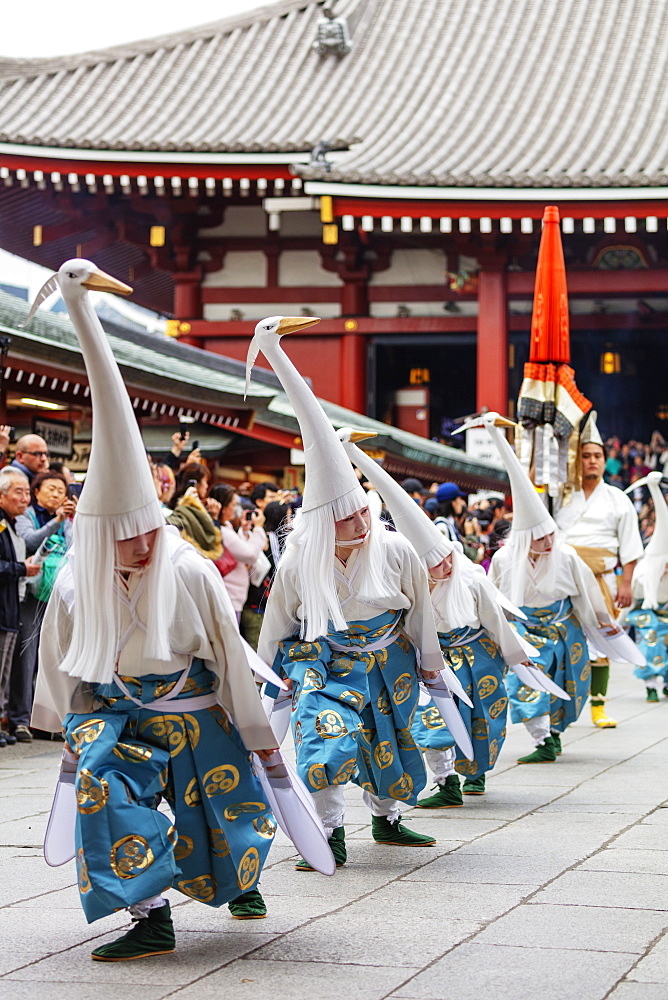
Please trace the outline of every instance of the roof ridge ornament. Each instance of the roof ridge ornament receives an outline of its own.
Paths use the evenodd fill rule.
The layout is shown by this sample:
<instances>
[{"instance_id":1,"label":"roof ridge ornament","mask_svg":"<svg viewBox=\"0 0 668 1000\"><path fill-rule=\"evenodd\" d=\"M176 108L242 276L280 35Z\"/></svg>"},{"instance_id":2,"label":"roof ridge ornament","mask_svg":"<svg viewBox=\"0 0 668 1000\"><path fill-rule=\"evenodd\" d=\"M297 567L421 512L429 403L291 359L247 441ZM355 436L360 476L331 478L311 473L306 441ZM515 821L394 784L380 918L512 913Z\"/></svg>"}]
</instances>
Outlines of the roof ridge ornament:
<instances>
[{"instance_id":1,"label":"roof ridge ornament","mask_svg":"<svg viewBox=\"0 0 668 1000\"><path fill-rule=\"evenodd\" d=\"M346 55L352 50L353 44L346 19L335 15L332 5L327 4L323 8L323 16L316 24L316 40L313 44L313 49L321 56L335 55L338 59Z\"/></svg>"}]
</instances>

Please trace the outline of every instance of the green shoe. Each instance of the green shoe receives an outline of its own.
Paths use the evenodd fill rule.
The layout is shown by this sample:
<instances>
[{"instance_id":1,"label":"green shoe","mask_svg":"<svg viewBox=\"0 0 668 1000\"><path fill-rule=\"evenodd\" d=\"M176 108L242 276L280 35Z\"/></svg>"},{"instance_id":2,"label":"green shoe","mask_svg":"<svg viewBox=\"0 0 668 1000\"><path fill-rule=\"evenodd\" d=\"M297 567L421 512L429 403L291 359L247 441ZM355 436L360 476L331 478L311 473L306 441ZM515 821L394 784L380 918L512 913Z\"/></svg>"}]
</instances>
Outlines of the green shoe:
<instances>
[{"instance_id":1,"label":"green shoe","mask_svg":"<svg viewBox=\"0 0 668 1000\"><path fill-rule=\"evenodd\" d=\"M417 807L427 809L442 809L459 807L463 807L462 793L460 787L459 778L455 773L447 776L443 785L439 784L434 786L435 794L418 801Z\"/></svg>"},{"instance_id":2,"label":"green shoe","mask_svg":"<svg viewBox=\"0 0 668 1000\"><path fill-rule=\"evenodd\" d=\"M464 795L483 795L485 792L485 773L474 779L465 779L462 790Z\"/></svg>"},{"instance_id":3,"label":"green shoe","mask_svg":"<svg viewBox=\"0 0 668 1000\"><path fill-rule=\"evenodd\" d=\"M372 835L375 842L384 845L398 846L421 847L433 846L436 842L435 838L413 832L401 825L401 815L392 823L387 817L380 817L372 816Z\"/></svg>"},{"instance_id":4,"label":"green shoe","mask_svg":"<svg viewBox=\"0 0 668 1000\"><path fill-rule=\"evenodd\" d=\"M532 753L524 757L518 759L516 763L525 764L532 764L537 763L552 762L556 761L556 751L552 737L547 736L542 743L537 745Z\"/></svg>"},{"instance_id":5,"label":"green shoe","mask_svg":"<svg viewBox=\"0 0 668 1000\"><path fill-rule=\"evenodd\" d=\"M167 901L162 907L151 909L145 918L136 919L133 927L120 938L113 942L101 946L93 951L91 956L93 960L111 962L129 961L142 958L173 953L175 949L175 938L169 903Z\"/></svg>"},{"instance_id":6,"label":"green shoe","mask_svg":"<svg viewBox=\"0 0 668 1000\"><path fill-rule=\"evenodd\" d=\"M655 703L659 703L659 698L658 691L653 688L647 688L646 691L647 691L646 700L648 702Z\"/></svg>"},{"instance_id":7,"label":"green shoe","mask_svg":"<svg viewBox=\"0 0 668 1000\"><path fill-rule=\"evenodd\" d=\"M332 851L337 868L345 865L347 858L347 852L345 842L345 831L344 827L340 827L333 830L332 834L328 839L328 843ZM303 859L295 865L295 870L300 871L312 871L316 870L305 860Z\"/></svg>"},{"instance_id":8,"label":"green shoe","mask_svg":"<svg viewBox=\"0 0 668 1000\"><path fill-rule=\"evenodd\" d=\"M267 913L266 905L258 889L253 889L243 894L228 902L228 907L233 918L241 920L256 919L261 919L265 917Z\"/></svg>"},{"instance_id":9,"label":"green shoe","mask_svg":"<svg viewBox=\"0 0 668 1000\"><path fill-rule=\"evenodd\" d=\"M556 756L558 756L562 754L561 734L555 731L551 731L551 738L554 745Z\"/></svg>"}]
</instances>

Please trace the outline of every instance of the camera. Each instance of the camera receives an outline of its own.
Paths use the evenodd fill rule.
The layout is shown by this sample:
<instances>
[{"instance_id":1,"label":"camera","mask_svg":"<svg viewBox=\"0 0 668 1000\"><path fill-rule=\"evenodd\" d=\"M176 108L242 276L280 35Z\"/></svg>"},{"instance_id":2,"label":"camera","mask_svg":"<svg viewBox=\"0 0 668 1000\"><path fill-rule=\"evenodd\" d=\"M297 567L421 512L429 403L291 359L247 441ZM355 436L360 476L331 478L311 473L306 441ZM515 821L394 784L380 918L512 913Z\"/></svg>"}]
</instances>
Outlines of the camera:
<instances>
[{"instance_id":1,"label":"camera","mask_svg":"<svg viewBox=\"0 0 668 1000\"><path fill-rule=\"evenodd\" d=\"M188 488L192 487L197 488L198 482L196 479L190 479L188 482Z\"/></svg>"},{"instance_id":2,"label":"camera","mask_svg":"<svg viewBox=\"0 0 668 1000\"><path fill-rule=\"evenodd\" d=\"M247 522L252 520L254 511L252 510L246 510L243 515L243 520Z\"/></svg>"},{"instance_id":3,"label":"camera","mask_svg":"<svg viewBox=\"0 0 668 1000\"><path fill-rule=\"evenodd\" d=\"M194 451L199 448L199 442L198 440L194 440L191 445L191 450Z\"/></svg>"}]
</instances>

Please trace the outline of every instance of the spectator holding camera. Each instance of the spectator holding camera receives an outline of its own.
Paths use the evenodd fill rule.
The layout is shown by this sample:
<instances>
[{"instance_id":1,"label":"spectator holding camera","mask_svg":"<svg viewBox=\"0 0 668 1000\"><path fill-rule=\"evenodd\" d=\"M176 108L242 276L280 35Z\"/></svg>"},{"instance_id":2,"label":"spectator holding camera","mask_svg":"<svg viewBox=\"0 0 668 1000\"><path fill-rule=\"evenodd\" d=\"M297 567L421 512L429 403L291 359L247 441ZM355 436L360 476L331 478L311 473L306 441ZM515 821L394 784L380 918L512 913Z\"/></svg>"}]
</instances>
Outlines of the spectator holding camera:
<instances>
[{"instance_id":1,"label":"spectator holding camera","mask_svg":"<svg viewBox=\"0 0 668 1000\"><path fill-rule=\"evenodd\" d=\"M200 463L187 463L179 473L176 479L176 488L171 501L172 512L167 517L167 522L177 527L182 538L190 543L204 556L214 561L220 558L223 551L220 529L216 522L220 512L220 503L209 496L208 482L209 478L208 470Z\"/></svg>"},{"instance_id":2,"label":"spectator holding camera","mask_svg":"<svg viewBox=\"0 0 668 1000\"><path fill-rule=\"evenodd\" d=\"M223 483L214 485L210 495L219 505L218 519L220 523L224 555L218 566L239 622L248 594L252 572L268 543L267 537L263 527L265 520L263 512L256 508L252 510L240 510L239 505L239 498L233 486ZM234 526L239 512L238 531Z\"/></svg>"}]
</instances>

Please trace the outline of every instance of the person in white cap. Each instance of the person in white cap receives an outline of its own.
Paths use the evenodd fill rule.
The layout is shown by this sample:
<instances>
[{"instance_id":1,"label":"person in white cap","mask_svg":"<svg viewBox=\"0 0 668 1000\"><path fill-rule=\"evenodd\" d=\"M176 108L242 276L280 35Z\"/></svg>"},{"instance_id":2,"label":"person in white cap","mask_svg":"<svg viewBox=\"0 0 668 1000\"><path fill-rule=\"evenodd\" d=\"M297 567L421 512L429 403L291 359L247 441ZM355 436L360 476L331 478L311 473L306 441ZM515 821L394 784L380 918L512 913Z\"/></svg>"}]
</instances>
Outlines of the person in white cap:
<instances>
[{"instance_id":1,"label":"person in white cap","mask_svg":"<svg viewBox=\"0 0 668 1000\"><path fill-rule=\"evenodd\" d=\"M571 698L567 700L528 688L511 675L506 679L511 702L511 721L524 723L534 743L535 750L517 761L528 764L553 762L561 752L561 734L579 716L587 697L590 669L584 625L596 632L602 624L610 625L611 621L593 574L570 546L559 540L556 525L498 425L498 414L487 413L481 419L491 436L509 475L513 501L512 527L506 544L493 555L490 567L490 578L503 593L524 612L527 621L515 621L515 628L539 651L539 665Z\"/></svg>"},{"instance_id":2,"label":"person in white cap","mask_svg":"<svg viewBox=\"0 0 668 1000\"><path fill-rule=\"evenodd\" d=\"M479 795L485 792L485 774L494 767L505 738L508 699L504 679L507 665L512 669L520 664L529 665L526 650L505 617L498 602L496 589L481 568L476 568L464 555L456 542L445 536L407 495L399 484L354 443L374 435L343 427L337 433L349 458L378 490L389 510L397 530L407 537L417 552L428 575L433 613L443 655L456 674L473 703L471 708L460 702L459 707L474 748L474 759L470 761L461 754L457 757L454 739L432 701L423 698L410 729L436 780L434 794L418 801L419 808L453 808L463 804L458 772L465 775L464 794Z\"/></svg>"},{"instance_id":3,"label":"person in white cap","mask_svg":"<svg viewBox=\"0 0 668 1000\"><path fill-rule=\"evenodd\" d=\"M32 724L46 731L64 730L66 766L76 769L76 855L80 900L89 923L127 907L136 925L119 939L96 948L91 957L101 961L124 961L174 951L175 940L169 904L162 894L168 886L214 907L241 897L241 916L259 916L261 897L254 891L276 827L248 758L251 750L267 761L276 744L248 667L232 608L217 570L165 524L132 406L107 340L89 300L88 289L131 292L88 261L77 259L66 262L39 294L28 319L50 293L60 288L79 339L91 388L93 435L88 472L78 505L71 559L58 576L43 622ZM162 798L168 802L174 818L156 808Z\"/></svg>"},{"instance_id":4,"label":"person in white cap","mask_svg":"<svg viewBox=\"0 0 668 1000\"><path fill-rule=\"evenodd\" d=\"M316 318L271 317L258 323L248 352L247 383L257 352L262 351L281 381L299 422L305 458L306 481L300 515L287 541L266 608L258 648L259 656L290 680L293 693L292 723L299 775L312 793L338 866L346 862L344 785L352 779L360 785L372 813L372 831L375 842L417 847L434 845L434 838L410 831L400 823L402 808L413 804L427 781L421 755L410 734L410 724L418 696L417 648L421 654L421 673L430 678L437 677L443 663L431 612L426 576L412 547L401 535L389 532L369 510L366 495L329 421L311 390L280 347L280 336L318 322ZM296 865L300 871L312 870L305 860Z\"/></svg>"},{"instance_id":5,"label":"person in white cap","mask_svg":"<svg viewBox=\"0 0 668 1000\"><path fill-rule=\"evenodd\" d=\"M564 502L556 515L556 521L566 540L587 564L595 575L610 615L615 619L621 610L630 607L632 602L632 578L637 561L642 557L643 549L636 512L630 499L619 489L602 481L606 459L605 447L596 423L596 413L592 410L580 436L581 489L565 494ZM600 728L614 728L617 722L606 714L605 705L610 672L609 659L592 652L592 668L590 689L592 722ZM614 569L620 565L621 575L617 576Z\"/></svg>"},{"instance_id":6,"label":"person in white cap","mask_svg":"<svg viewBox=\"0 0 668 1000\"><path fill-rule=\"evenodd\" d=\"M645 667L636 666L634 674L645 683L647 702L659 702L661 691L668 696L668 507L661 487L662 473L657 471L633 484L633 488L647 484L654 504L655 514L655 526L643 556L636 565L632 579L633 609L626 615L626 622L634 626L637 644L645 655L647 662Z\"/></svg>"}]
</instances>

